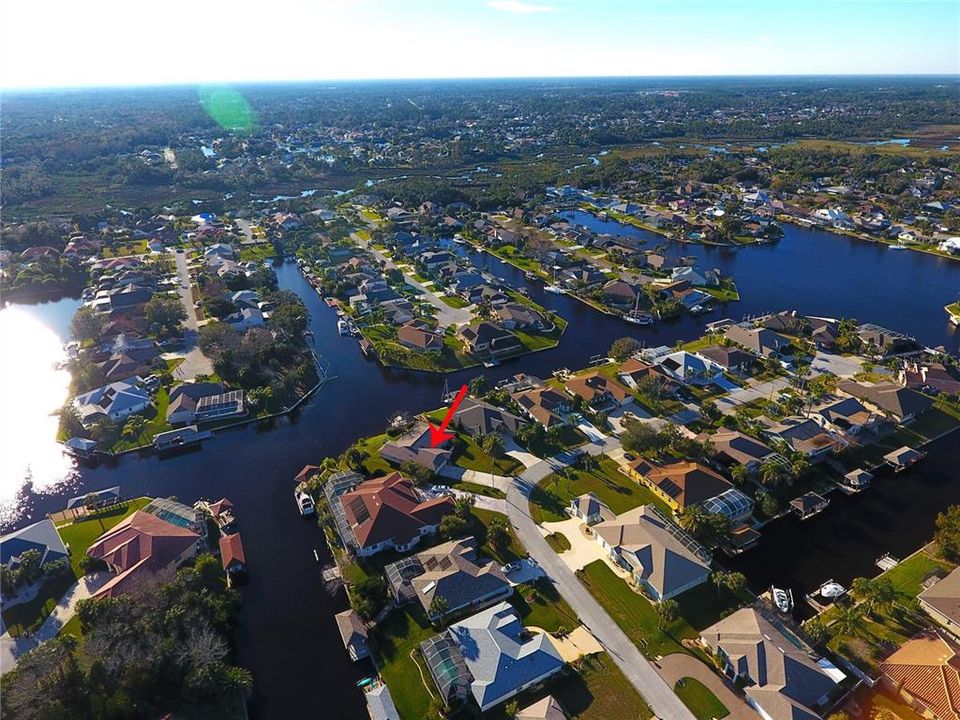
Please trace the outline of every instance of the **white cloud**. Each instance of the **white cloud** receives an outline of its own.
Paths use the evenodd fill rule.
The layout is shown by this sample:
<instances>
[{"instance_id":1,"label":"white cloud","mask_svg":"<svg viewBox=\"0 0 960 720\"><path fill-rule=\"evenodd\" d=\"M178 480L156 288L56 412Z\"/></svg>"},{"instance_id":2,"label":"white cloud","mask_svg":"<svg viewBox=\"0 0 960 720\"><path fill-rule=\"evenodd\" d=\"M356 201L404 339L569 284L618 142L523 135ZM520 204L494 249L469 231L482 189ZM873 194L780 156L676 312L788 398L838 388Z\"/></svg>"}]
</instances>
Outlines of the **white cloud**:
<instances>
[{"instance_id":1,"label":"white cloud","mask_svg":"<svg viewBox=\"0 0 960 720\"><path fill-rule=\"evenodd\" d=\"M497 10L520 14L528 14L554 12L556 8L548 5L529 3L518 0L488 0L487 6Z\"/></svg>"}]
</instances>

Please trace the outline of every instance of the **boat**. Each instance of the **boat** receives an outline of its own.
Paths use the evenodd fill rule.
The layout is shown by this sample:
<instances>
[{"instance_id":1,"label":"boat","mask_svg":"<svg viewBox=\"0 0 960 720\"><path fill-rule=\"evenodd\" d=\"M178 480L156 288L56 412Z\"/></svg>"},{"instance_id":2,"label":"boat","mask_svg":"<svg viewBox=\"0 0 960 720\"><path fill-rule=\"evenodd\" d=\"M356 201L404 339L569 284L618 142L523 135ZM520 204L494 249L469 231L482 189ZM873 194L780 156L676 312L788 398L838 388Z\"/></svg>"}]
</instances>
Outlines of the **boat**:
<instances>
[{"instance_id":1,"label":"boat","mask_svg":"<svg viewBox=\"0 0 960 720\"><path fill-rule=\"evenodd\" d=\"M771 586L771 594L774 603L778 610L787 615L792 610L793 602L792 591Z\"/></svg>"},{"instance_id":2,"label":"boat","mask_svg":"<svg viewBox=\"0 0 960 720\"><path fill-rule=\"evenodd\" d=\"M644 313L644 314L633 315L629 314L625 314L621 317L626 322L637 325L644 326L652 325L654 321L652 316Z\"/></svg>"},{"instance_id":3,"label":"boat","mask_svg":"<svg viewBox=\"0 0 960 720\"><path fill-rule=\"evenodd\" d=\"M517 292L522 295L528 297L529 297L530 294L526 287L520 287Z\"/></svg>"},{"instance_id":4,"label":"boat","mask_svg":"<svg viewBox=\"0 0 960 720\"><path fill-rule=\"evenodd\" d=\"M537 279L537 275L531 271L526 271L524 274L525 279L532 281Z\"/></svg>"},{"instance_id":5,"label":"boat","mask_svg":"<svg viewBox=\"0 0 960 720\"><path fill-rule=\"evenodd\" d=\"M343 319L339 319L337 323L337 327L338 331L341 336L350 336L350 326L349 322Z\"/></svg>"},{"instance_id":6,"label":"boat","mask_svg":"<svg viewBox=\"0 0 960 720\"><path fill-rule=\"evenodd\" d=\"M300 486L298 486L294 493L300 514L304 517L312 516L315 512L315 508L313 498Z\"/></svg>"},{"instance_id":7,"label":"boat","mask_svg":"<svg viewBox=\"0 0 960 720\"><path fill-rule=\"evenodd\" d=\"M819 592L822 597L831 600L839 598L846 593L846 589L841 585L831 580L829 580L820 587Z\"/></svg>"},{"instance_id":8,"label":"boat","mask_svg":"<svg viewBox=\"0 0 960 720\"><path fill-rule=\"evenodd\" d=\"M888 245L889 249L894 250L904 250L908 249L908 246L901 244L898 244L894 245Z\"/></svg>"},{"instance_id":9,"label":"boat","mask_svg":"<svg viewBox=\"0 0 960 720\"><path fill-rule=\"evenodd\" d=\"M544 291L550 293L560 295L565 293L564 289L556 285L547 285L544 287Z\"/></svg>"}]
</instances>

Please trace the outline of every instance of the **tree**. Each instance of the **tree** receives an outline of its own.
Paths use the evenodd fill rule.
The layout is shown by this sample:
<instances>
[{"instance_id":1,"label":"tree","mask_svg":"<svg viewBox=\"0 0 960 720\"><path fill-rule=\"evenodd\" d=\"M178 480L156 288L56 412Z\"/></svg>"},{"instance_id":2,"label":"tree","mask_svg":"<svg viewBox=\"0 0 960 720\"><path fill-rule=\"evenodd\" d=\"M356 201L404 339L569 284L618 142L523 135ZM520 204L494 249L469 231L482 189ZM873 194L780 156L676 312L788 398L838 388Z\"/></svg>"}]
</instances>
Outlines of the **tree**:
<instances>
[{"instance_id":1,"label":"tree","mask_svg":"<svg viewBox=\"0 0 960 720\"><path fill-rule=\"evenodd\" d=\"M474 495L459 495L454 501L455 513L465 520L469 518L472 509L477 501Z\"/></svg>"},{"instance_id":2,"label":"tree","mask_svg":"<svg viewBox=\"0 0 960 720\"><path fill-rule=\"evenodd\" d=\"M465 536L468 530L468 524L466 519L456 513L445 516L441 521L439 528L440 535L449 540L453 540Z\"/></svg>"},{"instance_id":3,"label":"tree","mask_svg":"<svg viewBox=\"0 0 960 720\"><path fill-rule=\"evenodd\" d=\"M507 703L504 707L504 713L506 717L512 720L518 716L520 709L518 702L514 699Z\"/></svg>"},{"instance_id":4,"label":"tree","mask_svg":"<svg viewBox=\"0 0 960 720\"><path fill-rule=\"evenodd\" d=\"M501 516L497 516L492 519L487 529L487 538L491 545L499 550L504 549L510 545L511 539L507 520Z\"/></svg>"},{"instance_id":5,"label":"tree","mask_svg":"<svg viewBox=\"0 0 960 720\"><path fill-rule=\"evenodd\" d=\"M481 437L480 446L483 452L492 458L496 458L503 451L503 444L501 435L496 430Z\"/></svg>"},{"instance_id":6,"label":"tree","mask_svg":"<svg viewBox=\"0 0 960 720\"><path fill-rule=\"evenodd\" d=\"M937 515L934 539L940 549L941 554L946 558L953 561L960 560L960 505L953 505Z\"/></svg>"},{"instance_id":7,"label":"tree","mask_svg":"<svg viewBox=\"0 0 960 720\"><path fill-rule=\"evenodd\" d=\"M636 453L658 455L669 445L670 439L665 433L659 432L647 424L636 422L629 425L625 430L621 438L622 445L625 450Z\"/></svg>"},{"instance_id":8,"label":"tree","mask_svg":"<svg viewBox=\"0 0 960 720\"><path fill-rule=\"evenodd\" d=\"M639 350L641 346L639 342L635 339L630 337L622 337L611 344L608 352L609 356L619 362L623 362L629 358Z\"/></svg>"},{"instance_id":9,"label":"tree","mask_svg":"<svg viewBox=\"0 0 960 720\"><path fill-rule=\"evenodd\" d=\"M776 459L768 459L763 462L760 468L760 478L763 484L768 487L775 488L779 486L788 476L788 470L783 463Z\"/></svg>"},{"instance_id":10,"label":"tree","mask_svg":"<svg viewBox=\"0 0 960 720\"><path fill-rule=\"evenodd\" d=\"M309 316L304 306L299 301L282 304L270 314L269 326L285 339L290 339L301 336L307 327Z\"/></svg>"},{"instance_id":11,"label":"tree","mask_svg":"<svg viewBox=\"0 0 960 720\"><path fill-rule=\"evenodd\" d=\"M735 465L731 471L731 476L735 484L742 485L748 481L752 474L748 466L744 465Z\"/></svg>"},{"instance_id":12,"label":"tree","mask_svg":"<svg viewBox=\"0 0 960 720\"><path fill-rule=\"evenodd\" d=\"M186 312L181 302L177 299L169 298L158 295L154 295L144 306L144 314L151 330L163 337L175 335L178 331L181 325L187 318Z\"/></svg>"},{"instance_id":13,"label":"tree","mask_svg":"<svg viewBox=\"0 0 960 720\"><path fill-rule=\"evenodd\" d=\"M124 423L121 433L124 438L136 438L140 436L146 427L148 423L147 419L141 415L130 415Z\"/></svg>"},{"instance_id":14,"label":"tree","mask_svg":"<svg viewBox=\"0 0 960 720\"><path fill-rule=\"evenodd\" d=\"M746 578L743 573L730 571L717 571L711 574L711 579L717 589L719 598L722 588L735 595L739 595L746 588Z\"/></svg>"},{"instance_id":15,"label":"tree","mask_svg":"<svg viewBox=\"0 0 960 720\"><path fill-rule=\"evenodd\" d=\"M840 633L850 636L859 634L863 617L863 611L859 606L847 603L838 606L834 616L834 625Z\"/></svg>"},{"instance_id":16,"label":"tree","mask_svg":"<svg viewBox=\"0 0 960 720\"><path fill-rule=\"evenodd\" d=\"M104 316L99 315L94 312L93 308L86 306L82 306L76 312L70 324L71 332L74 338L81 342L88 340L96 341L100 339L100 334L105 324L105 320Z\"/></svg>"},{"instance_id":17,"label":"tree","mask_svg":"<svg viewBox=\"0 0 960 720\"><path fill-rule=\"evenodd\" d=\"M679 617L679 605L674 599L667 599L661 601L656 604L655 608L658 619L658 628L662 630Z\"/></svg>"},{"instance_id":18,"label":"tree","mask_svg":"<svg viewBox=\"0 0 960 720\"><path fill-rule=\"evenodd\" d=\"M803 627L811 643L815 645L823 645L829 638L829 632L826 626L820 618L813 618L804 625Z\"/></svg>"},{"instance_id":19,"label":"tree","mask_svg":"<svg viewBox=\"0 0 960 720\"><path fill-rule=\"evenodd\" d=\"M440 619L446 612L448 608L448 603L444 595L436 594L429 605L428 611L428 615L432 618Z\"/></svg>"},{"instance_id":20,"label":"tree","mask_svg":"<svg viewBox=\"0 0 960 720\"><path fill-rule=\"evenodd\" d=\"M867 614L872 614L878 609L887 608L896 602L897 596L896 588L890 580L885 578L870 579L862 577L858 577L851 582L851 594Z\"/></svg>"}]
</instances>

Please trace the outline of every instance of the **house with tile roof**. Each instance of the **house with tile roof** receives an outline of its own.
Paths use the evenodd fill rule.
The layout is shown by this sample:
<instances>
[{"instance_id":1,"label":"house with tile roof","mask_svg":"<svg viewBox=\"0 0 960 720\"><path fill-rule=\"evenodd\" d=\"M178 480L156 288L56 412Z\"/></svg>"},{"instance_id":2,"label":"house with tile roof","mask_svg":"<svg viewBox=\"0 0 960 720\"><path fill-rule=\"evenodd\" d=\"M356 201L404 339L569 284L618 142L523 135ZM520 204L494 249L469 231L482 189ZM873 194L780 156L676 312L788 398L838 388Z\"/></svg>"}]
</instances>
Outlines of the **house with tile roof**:
<instances>
[{"instance_id":1,"label":"house with tile roof","mask_svg":"<svg viewBox=\"0 0 960 720\"><path fill-rule=\"evenodd\" d=\"M680 528L669 520L652 505L644 505L593 526L593 534L599 544L610 553L612 559L619 565L630 572L635 582L657 601L671 598L708 580L710 573L711 555Z\"/></svg>"},{"instance_id":2,"label":"house with tile roof","mask_svg":"<svg viewBox=\"0 0 960 720\"><path fill-rule=\"evenodd\" d=\"M451 625L445 632L422 643L420 647L430 673L444 701L448 703L472 696L482 712L508 700L524 690L537 685L562 670L565 664L548 634L526 630L515 608L507 602L501 603Z\"/></svg>"},{"instance_id":3,"label":"house with tile roof","mask_svg":"<svg viewBox=\"0 0 960 720\"><path fill-rule=\"evenodd\" d=\"M347 548L364 558L389 549L405 552L416 546L422 538L436 533L443 517L453 511L454 503L450 497L428 498L421 495L412 483L397 471L389 475L359 483L351 490L339 495L337 499L343 518L341 538Z\"/></svg>"},{"instance_id":4,"label":"house with tile roof","mask_svg":"<svg viewBox=\"0 0 960 720\"><path fill-rule=\"evenodd\" d=\"M693 461L679 461L660 463L643 457L639 457L627 464L628 474L649 488L675 511L680 512L689 507L700 504L732 488L732 483L715 471L703 464Z\"/></svg>"},{"instance_id":5,"label":"house with tile roof","mask_svg":"<svg viewBox=\"0 0 960 720\"><path fill-rule=\"evenodd\" d=\"M927 632L908 641L879 665L883 685L901 698L922 716L936 720L960 720L960 646L948 637L935 632Z\"/></svg>"},{"instance_id":6,"label":"house with tile roof","mask_svg":"<svg viewBox=\"0 0 960 720\"><path fill-rule=\"evenodd\" d=\"M621 406L631 403L634 399L629 390L618 382L598 372L592 372L575 376L567 380L564 387L571 396L579 397L589 406L600 409Z\"/></svg>"},{"instance_id":7,"label":"house with tile roof","mask_svg":"<svg viewBox=\"0 0 960 720\"><path fill-rule=\"evenodd\" d=\"M433 472L437 472L451 459L451 451L441 446L432 447L429 426L426 421L418 420L411 428L398 437L387 441L379 450L379 454L384 460L399 465L409 462L422 466Z\"/></svg>"},{"instance_id":8,"label":"house with tile roof","mask_svg":"<svg viewBox=\"0 0 960 720\"><path fill-rule=\"evenodd\" d=\"M811 649L792 633L788 636L755 609L749 607L740 609L701 632L701 640L722 658L725 674L733 679L745 682L744 692L748 703L768 720L818 720L822 717L819 711L844 675L825 659L816 659Z\"/></svg>"},{"instance_id":9,"label":"house with tile roof","mask_svg":"<svg viewBox=\"0 0 960 720\"><path fill-rule=\"evenodd\" d=\"M202 543L201 535L186 527L167 521L156 515L138 510L99 537L87 550L88 556L102 560L115 575L95 593L94 597L115 597L135 588L139 582L168 568L177 566L197 553Z\"/></svg>"},{"instance_id":10,"label":"house with tile roof","mask_svg":"<svg viewBox=\"0 0 960 720\"><path fill-rule=\"evenodd\" d=\"M745 327L741 325L732 325L724 332L724 337L732 342L761 357L778 357L789 351L791 344L790 339L772 330L765 328Z\"/></svg>"},{"instance_id":11,"label":"house with tile roof","mask_svg":"<svg viewBox=\"0 0 960 720\"><path fill-rule=\"evenodd\" d=\"M727 465L743 465L752 470L756 470L765 459L775 454L773 449L761 441L738 430L721 429L712 434L702 437L703 440L711 445L716 453L718 460Z\"/></svg>"},{"instance_id":12,"label":"house with tile roof","mask_svg":"<svg viewBox=\"0 0 960 720\"><path fill-rule=\"evenodd\" d=\"M47 563L68 557L68 552L51 519L47 518L0 537L0 565L7 569L16 567L25 553L29 551L35 551L40 555L39 563L41 567Z\"/></svg>"}]
</instances>

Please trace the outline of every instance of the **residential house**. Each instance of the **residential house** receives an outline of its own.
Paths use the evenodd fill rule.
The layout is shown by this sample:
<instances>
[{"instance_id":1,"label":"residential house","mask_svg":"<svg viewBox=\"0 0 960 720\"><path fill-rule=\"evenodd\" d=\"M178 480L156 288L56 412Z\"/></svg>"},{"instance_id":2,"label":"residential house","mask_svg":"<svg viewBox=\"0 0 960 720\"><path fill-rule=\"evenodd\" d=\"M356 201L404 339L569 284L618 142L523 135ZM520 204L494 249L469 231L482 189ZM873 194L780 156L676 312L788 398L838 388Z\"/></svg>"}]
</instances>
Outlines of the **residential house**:
<instances>
[{"instance_id":1,"label":"residential house","mask_svg":"<svg viewBox=\"0 0 960 720\"><path fill-rule=\"evenodd\" d=\"M232 390L219 394L202 396L197 403L194 415L197 422L225 419L244 416L246 412L244 404L244 390Z\"/></svg>"},{"instance_id":2,"label":"residential house","mask_svg":"<svg viewBox=\"0 0 960 720\"><path fill-rule=\"evenodd\" d=\"M728 465L742 465L753 471L757 470L764 460L775 454L774 450L759 440L736 430L721 429L703 439L713 447L718 460Z\"/></svg>"},{"instance_id":3,"label":"residential house","mask_svg":"<svg viewBox=\"0 0 960 720\"><path fill-rule=\"evenodd\" d=\"M513 720L567 720L567 716L561 705L551 694L536 702L519 710Z\"/></svg>"},{"instance_id":4,"label":"residential house","mask_svg":"<svg viewBox=\"0 0 960 720\"><path fill-rule=\"evenodd\" d=\"M367 628L363 621L353 609L348 609L335 615L335 620L345 648L348 652L351 661L355 662L370 656Z\"/></svg>"},{"instance_id":5,"label":"residential house","mask_svg":"<svg viewBox=\"0 0 960 720\"><path fill-rule=\"evenodd\" d=\"M831 453L842 449L845 443L839 438L824 428L813 419L798 417L788 417L778 422L770 422L761 433L770 440L778 440L787 444L793 451L802 453L808 457L811 462L816 462L825 458Z\"/></svg>"},{"instance_id":6,"label":"residential house","mask_svg":"<svg viewBox=\"0 0 960 720\"><path fill-rule=\"evenodd\" d=\"M439 351L443 349L444 343L442 335L434 331L422 322L408 322L397 329L397 338L400 345L411 349L421 351Z\"/></svg>"},{"instance_id":7,"label":"residential house","mask_svg":"<svg viewBox=\"0 0 960 720\"><path fill-rule=\"evenodd\" d=\"M696 354L723 368L728 372L738 375L747 375L755 360L754 356L735 346L713 345L700 349Z\"/></svg>"},{"instance_id":8,"label":"residential house","mask_svg":"<svg viewBox=\"0 0 960 720\"><path fill-rule=\"evenodd\" d=\"M720 474L703 464L693 461L677 461L662 463L640 457L627 464L628 474L649 488L676 512L681 513L687 508L698 505L732 488L732 484Z\"/></svg>"},{"instance_id":9,"label":"residential house","mask_svg":"<svg viewBox=\"0 0 960 720\"><path fill-rule=\"evenodd\" d=\"M523 351L524 347L519 340L513 333L498 325L491 322L484 321L460 327L457 331L457 335L465 344L469 352L476 354L488 354L494 356L502 356Z\"/></svg>"},{"instance_id":10,"label":"residential house","mask_svg":"<svg viewBox=\"0 0 960 720\"><path fill-rule=\"evenodd\" d=\"M593 525L603 521L614 520L616 516L594 493L590 492L579 496L571 500L568 510L572 516L579 519L588 525Z\"/></svg>"},{"instance_id":11,"label":"residential house","mask_svg":"<svg viewBox=\"0 0 960 720\"><path fill-rule=\"evenodd\" d=\"M820 710L827 702L843 674L825 659L816 660L813 652L792 632L789 637L755 609L749 607L740 609L701 632L701 640L722 659L725 674L732 678L746 683L744 690L748 704L769 720L817 720L822 717Z\"/></svg>"},{"instance_id":12,"label":"residential house","mask_svg":"<svg viewBox=\"0 0 960 720\"><path fill-rule=\"evenodd\" d=\"M386 566L385 574L396 603L417 601L428 616L436 618L457 614L469 608L478 609L504 599L513 593L513 588L496 562L478 555L476 538L469 537L442 544ZM437 598L442 598L443 611L436 611L434 604Z\"/></svg>"},{"instance_id":13,"label":"residential house","mask_svg":"<svg viewBox=\"0 0 960 720\"><path fill-rule=\"evenodd\" d=\"M499 320L501 325L508 330L541 330L544 326L543 320L537 312L526 306L515 302L509 302L494 309L494 313Z\"/></svg>"},{"instance_id":14,"label":"residential house","mask_svg":"<svg viewBox=\"0 0 960 720\"><path fill-rule=\"evenodd\" d=\"M510 302L510 297L498 289L487 284L483 284L471 288L462 294L469 303L476 305L488 305L494 308L505 305Z\"/></svg>"},{"instance_id":15,"label":"residential house","mask_svg":"<svg viewBox=\"0 0 960 720\"><path fill-rule=\"evenodd\" d=\"M17 567L20 563L25 553L29 551L35 551L39 556L39 565L43 567L47 563L68 558L69 553L53 523L49 518L45 519L9 533L0 537L0 565L7 570Z\"/></svg>"},{"instance_id":16,"label":"residential house","mask_svg":"<svg viewBox=\"0 0 960 720\"><path fill-rule=\"evenodd\" d=\"M561 671L565 664L549 635L525 629L516 610L508 602L502 602L452 625L444 632L422 643L420 650L443 701L448 704L472 695L482 713L527 689L535 686Z\"/></svg>"},{"instance_id":17,"label":"residential house","mask_svg":"<svg viewBox=\"0 0 960 720\"><path fill-rule=\"evenodd\" d=\"M443 517L453 511L454 504L450 497L428 498L421 496L413 484L397 472L360 483L336 497L343 515L343 524L337 523L344 545L359 556L368 557L384 550L408 551L417 545L423 537L433 535L437 530Z\"/></svg>"},{"instance_id":18,"label":"residential house","mask_svg":"<svg viewBox=\"0 0 960 720\"><path fill-rule=\"evenodd\" d=\"M526 421L511 413L484 401L466 396L459 406L453 420L453 425L473 436L487 435L495 432L512 437Z\"/></svg>"},{"instance_id":19,"label":"residential house","mask_svg":"<svg viewBox=\"0 0 960 720\"><path fill-rule=\"evenodd\" d=\"M705 357L682 350L659 357L655 360L656 366L666 375L682 383L691 385L702 386L710 385L722 379L724 368Z\"/></svg>"},{"instance_id":20,"label":"residential house","mask_svg":"<svg viewBox=\"0 0 960 720\"><path fill-rule=\"evenodd\" d=\"M729 340L745 348L758 356L776 358L789 351L791 343L790 339L774 331L763 327L757 328L745 327L741 325L732 325L725 331L724 336Z\"/></svg>"},{"instance_id":21,"label":"residential house","mask_svg":"<svg viewBox=\"0 0 960 720\"><path fill-rule=\"evenodd\" d=\"M548 429L552 427L566 425L567 417L572 411L572 404L569 398L554 389L545 387L537 387L514 393L512 397L528 416Z\"/></svg>"},{"instance_id":22,"label":"residential house","mask_svg":"<svg viewBox=\"0 0 960 720\"><path fill-rule=\"evenodd\" d=\"M87 550L87 555L103 561L114 575L111 579L94 593L94 597L115 597L132 590L145 580L168 568L177 566L197 553L201 545L201 535L189 528L139 509L99 537Z\"/></svg>"},{"instance_id":23,"label":"residential house","mask_svg":"<svg viewBox=\"0 0 960 720\"><path fill-rule=\"evenodd\" d=\"M672 523L652 505L644 505L593 526L593 534L599 544L608 551L615 562L630 572L636 583L657 602L668 599L709 580L711 556L681 529Z\"/></svg>"},{"instance_id":24,"label":"residential house","mask_svg":"<svg viewBox=\"0 0 960 720\"><path fill-rule=\"evenodd\" d=\"M853 396L829 402L808 412L807 416L818 422L821 426L842 436L858 436L874 427L878 417Z\"/></svg>"},{"instance_id":25,"label":"residential house","mask_svg":"<svg viewBox=\"0 0 960 720\"><path fill-rule=\"evenodd\" d=\"M265 317L262 311L257 308L253 308L245 307L238 312L225 317L224 321L229 324L235 329L239 331L244 331L254 327L261 327L265 325Z\"/></svg>"},{"instance_id":26,"label":"residential house","mask_svg":"<svg viewBox=\"0 0 960 720\"><path fill-rule=\"evenodd\" d=\"M570 395L579 397L588 405L594 408L603 409L621 406L631 403L634 398L627 389L617 381L595 371L582 375L577 375L566 381L565 388Z\"/></svg>"},{"instance_id":27,"label":"residential house","mask_svg":"<svg viewBox=\"0 0 960 720\"><path fill-rule=\"evenodd\" d=\"M960 695L957 691L960 686L960 644L946 636L933 632L926 632L906 642L879 666L882 685L909 705L923 717L935 720L956 720L960 715Z\"/></svg>"},{"instance_id":28,"label":"residential house","mask_svg":"<svg viewBox=\"0 0 960 720\"><path fill-rule=\"evenodd\" d=\"M81 423L86 427L104 419L120 421L133 414L141 412L151 407L152 400L149 394L141 388L139 378L135 378L114 382L75 397L73 403L78 413Z\"/></svg>"},{"instance_id":29,"label":"residential house","mask_svg":"<svg viewBox=\"0 0 960 720\"><path fill-rule=\"evenodd\" d=\"M921 608L932 618L948 632L960 639L960 568L956 568L944 577L936 580L931 584L927 584L917 597Z\"/></svg>"},{"instance_id":30,"label":"residential house","mask_svg":"<svg viewBox=\"0 0 960 720\"><path fill-rule=\"evenodd\" d=\"M223 383L197 382L177 384L170 392L167 413L167 422L172 425L193 424L196 420L197 405L203 397L221 395L224 391Z\"/></svg>"},{"instance_id":31,"label":"residential house","mask_svg":"<svg viewBox=\"0 0 960 720\"><path fill-rule=\"evenodd\" d=\"M907 362L899 372L897 377L900 384L915 390L922 390L953 395L960 395L960 373L938 362Z\"/></svg>"},{"instance_id":32,"label":"residential house","mask_svg":"<svg viewBox=\"0 0 960 720\"><path fill-rule=\"evenodd\" d=\"M431 447L431 437L427 421L419 420L407 431L397 438L388 440L379 450L379 455L384 459L397 465L401 465L407 462L412 462L437 473L449 460L451 456L451 451L439 446Z\"/></svg>"},{"instance_id":33,"label":"residential house","mask_svg":"<svg viewBox=\"0 0 960 720\"><path fill-rule=\"evenodd\" d=\"M902 424L911 422L923 413L930 409L934 403L933 399L915 390L889 382L873 384L864 384L851 380L841 380L837 387L839 392L858 399L866 406Z\"/></svg>"},{"instance_id":34,"label":"residential house","mask_svg":"<svg viewBox=\"0 0 960 720\"><path fill-rule=\"evenodd\" d=\"M916 341L912 338L871 323L861 325L856 332L864 346L880 355L888 355L913 350L918 348Z\"/></svg>"},{"instance_id":35,"label":"residential house","mask_svg":"<svg viewBox=\"0 0 960 720\"><path fill-rule=\"evenodd\" d=\"M608 304L625 308L631 308L636 305L637 301L643 294L642 288L627 282L621 279L613 279L604 284L602 290L604 299Z\"/></svg>"}]
</instances>

